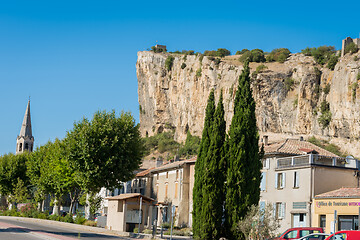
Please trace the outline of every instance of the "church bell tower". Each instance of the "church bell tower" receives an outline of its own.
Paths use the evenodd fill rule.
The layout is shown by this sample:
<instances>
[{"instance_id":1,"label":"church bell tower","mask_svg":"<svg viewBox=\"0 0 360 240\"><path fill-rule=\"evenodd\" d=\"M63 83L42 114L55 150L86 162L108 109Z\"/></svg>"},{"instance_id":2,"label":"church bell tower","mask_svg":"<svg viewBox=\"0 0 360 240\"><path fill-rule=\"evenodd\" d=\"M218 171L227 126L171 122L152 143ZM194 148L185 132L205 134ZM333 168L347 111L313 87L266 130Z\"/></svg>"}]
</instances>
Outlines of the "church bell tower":
<instances>
[{"instance_id":1,"label":"church bell tower","mask_svg":"<svg viewBox=\"0 0 360 240\"><path fill-rule=\"evenodd\" d=\"M29 99L27 106L22 125L19 136L17 137L17 141L16 154L22 153L25 151L32 152L33 150L34 142L34 138L32 135L31 119L30 112L30 101Z\"/></svg>"}]
</instances>

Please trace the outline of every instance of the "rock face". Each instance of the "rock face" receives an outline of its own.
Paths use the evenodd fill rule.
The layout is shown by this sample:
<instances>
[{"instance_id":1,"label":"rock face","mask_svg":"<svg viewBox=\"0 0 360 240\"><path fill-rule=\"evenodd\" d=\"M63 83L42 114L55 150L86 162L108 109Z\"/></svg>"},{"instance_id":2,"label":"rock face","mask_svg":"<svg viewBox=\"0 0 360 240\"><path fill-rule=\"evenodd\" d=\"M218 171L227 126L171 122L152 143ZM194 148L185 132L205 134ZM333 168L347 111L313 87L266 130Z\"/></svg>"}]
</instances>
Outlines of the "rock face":
<instances>
[{"instance_id":1,"label":"rock face","mask_svg":"<svg viewBox=\"0 0 360 240\"><path fill-rule=\"evenodd\" d=\"M252 83L253 95L256 102L257 123L260 134L269 135L269 141L292 136L314 136L328 140L339 145L345 151L356 156L360 156L359 136L360 128L360 94L358 85L360 69L359 53L355 55L347 55L341 58L333 71L316 64L312 57L305 56L301 54L292 54L285 63L264 63L267 68L258 73L252 73L253 79ZM214 87L216 99L223 90L227 126L229 127L233 113L233 103L237 86L237 82L243 68L241 63L233 56L226 57L219 63L208 57L200 57L193 55L172 54L174 58L172 66L169 71L165 63L170 54L145 52L138 52L137 69L141 132L143 136L151 136L159 132L173 130L177 141L184 141L188 130L194 135L201 136L205 114L205 110L210 89ZM328 103L330 107L331 117L330 123L324 127L319 121L322 101ZM254 72L260 64L251 62L250 67Z\"/></svg>"}]
</instances>

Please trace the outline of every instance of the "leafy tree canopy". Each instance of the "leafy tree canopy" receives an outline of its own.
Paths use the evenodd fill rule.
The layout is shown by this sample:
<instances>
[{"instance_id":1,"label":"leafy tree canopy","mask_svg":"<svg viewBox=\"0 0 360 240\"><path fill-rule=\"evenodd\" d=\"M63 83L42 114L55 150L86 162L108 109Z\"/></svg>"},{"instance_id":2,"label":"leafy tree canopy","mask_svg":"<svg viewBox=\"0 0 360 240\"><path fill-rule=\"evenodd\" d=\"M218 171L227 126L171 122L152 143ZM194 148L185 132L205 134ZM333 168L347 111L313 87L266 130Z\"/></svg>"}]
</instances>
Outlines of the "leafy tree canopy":
<instances>
[{"instance_id":1,"label":"leafy tree canopy","mask_svg":"<svg viewBox=\"0 0 360 240\"><path fill-rule=\"evenodd\" d=\"M74 123L74 128L68 132L65 141L68 147L69 159L70 163L77 169L77 177L81 186L85 191L92 192L98 192L103 187L113 189L120 186L121 181L125 182L133 177L133 171L139 168L144 151L143 143L141 139L138 125L131 114L122 112L118 118L114 112L99 111L94 114L93 119L89 120L86 118L79 122Z\"/></svg>"}]
</instances>

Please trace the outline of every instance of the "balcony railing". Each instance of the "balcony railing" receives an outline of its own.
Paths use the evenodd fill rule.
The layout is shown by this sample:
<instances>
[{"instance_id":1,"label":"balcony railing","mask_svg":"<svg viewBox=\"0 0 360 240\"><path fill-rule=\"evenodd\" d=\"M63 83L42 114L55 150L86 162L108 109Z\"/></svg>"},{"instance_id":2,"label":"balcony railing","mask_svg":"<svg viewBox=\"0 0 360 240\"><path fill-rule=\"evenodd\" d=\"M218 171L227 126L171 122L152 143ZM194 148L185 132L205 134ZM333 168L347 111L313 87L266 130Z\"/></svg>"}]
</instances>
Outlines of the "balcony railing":
<instances>
[{"instance_id":1,"label":"balcony railing","mask_svg":"<svg viewBox=\"0 0 360 240\"><path fill-rule=\"evenodd\" d=\"M330 157L314 154L309 154L307 155L303 155L290 157L286 157L277 159L277 168L284 168L295 167L313 165L317 165L332 166L348 168L358 168L358 161L355 159L349 159L337 157Z\"/></svg>"}]
</instances>

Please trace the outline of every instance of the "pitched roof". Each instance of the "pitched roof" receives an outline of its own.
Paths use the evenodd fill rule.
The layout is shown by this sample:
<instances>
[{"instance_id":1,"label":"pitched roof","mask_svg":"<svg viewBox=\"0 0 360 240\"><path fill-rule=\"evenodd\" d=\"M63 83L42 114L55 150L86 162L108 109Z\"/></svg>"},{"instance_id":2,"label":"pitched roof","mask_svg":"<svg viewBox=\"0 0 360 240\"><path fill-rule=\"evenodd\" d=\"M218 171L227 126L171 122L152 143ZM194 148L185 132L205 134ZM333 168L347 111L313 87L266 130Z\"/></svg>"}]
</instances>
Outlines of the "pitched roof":
<instances>
[{"instance_id":1,"label":"pitched roof","mask_svg":"<svg viewBox=\"0 0 360 240\"><path fill-rule=\"evenodd\" d=\"M155 168L149 171L152 172L157 172L169 169L180 167L184 165L184 164L191 163L195 163L197 158L198 157L193 157L193 158L180 161L176 161L171 163L165 164L159 167Z\"/></svg>"},{"instance_id":2,"label":"pitched roof","mask_svg":"<svg viewBox=\"0 0 360 240\"><path fill-rule=\"evenodd\" d=\"M320 155L332 157L340 157L335 154L328 151L309 142L293 139L286 139L286 140L276 143L271 143L264 147L265 154L277 154L298 155L304 155L304 154L317 152Z\"/></svg>"},{"instance_id":3,"label":"pitched roof","mask_svg":"<svg viewBox=\"0 0 360 240\"><path fill-rule=\"evenodd\" d=\"M23 121L19 136L22 137L32 137L31 117L30 114L30 101L29 99L27 106Z\"/></svg>"},{"instance_id":4,"label":"pitched roof","mask_svg":"<svg viewBox=\"0 0 360 240\"><path fill-rule=\"evenodd\" d=\"M156 167L152 167L152 168L147 169L137 173L136 176L137 177L141 177L145 176L149 173L150 173L151 170L155 168Z\"/></svg>"},{"instance_id":5,"label":"pitched roof","mask_svg":"<svg viewBox=\"0 0 360 240\"><path fill-rule=\"evenodd\" d=\"M133 198L138 198L142 197L144 199L142 200L155 201L154 199L150 198L140 194L141 193L125 193L127 194L122 194L112 197L105 198L108 200L123 200Z\"/></svg>"},{"instance_id":6,"label":"pitched roof","mask_svg":"<svg viewBox=\"0 0 360 240\"><path fill-rule=\"evenodd\" d=\"M342 188L335 190L321 194L315 196L315 199L328 198L360 198L360 188Z\"/></svg>"}]
</instances>

